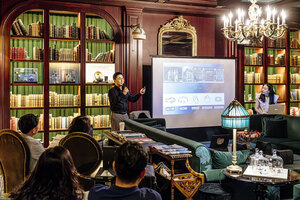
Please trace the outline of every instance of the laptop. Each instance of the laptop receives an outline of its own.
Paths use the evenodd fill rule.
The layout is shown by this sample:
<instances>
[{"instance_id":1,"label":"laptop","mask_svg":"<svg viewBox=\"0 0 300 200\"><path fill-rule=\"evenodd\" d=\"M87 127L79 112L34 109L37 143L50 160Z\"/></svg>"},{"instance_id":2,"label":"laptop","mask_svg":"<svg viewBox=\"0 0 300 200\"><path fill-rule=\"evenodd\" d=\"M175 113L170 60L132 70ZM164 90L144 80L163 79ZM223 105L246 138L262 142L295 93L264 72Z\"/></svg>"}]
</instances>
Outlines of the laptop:
<instances>
[{"instance_id":1,"label":"laptop","mask_svg":"<svg viewBox=\"0 0 300 200\"><path fill-rule=\"evenodd\" d=\"M269 109L268 114L284 114L284 110L285 106L284 104L271 104L273 105L269 105Z\"/></svg>"},{"instance_id":2,"label":"laptop","mask_svg":"<svg viewBox=\"0 0 300 200\"><path fill-rule=\"evenodd\" d=\"M218 150L223 150L227 151L228 150L227 147L229 142L230 136L231 135L225 134L223 135L212 135L211 137L211 141L209 147L210 148Z\"/></svg>"}]
</instances>

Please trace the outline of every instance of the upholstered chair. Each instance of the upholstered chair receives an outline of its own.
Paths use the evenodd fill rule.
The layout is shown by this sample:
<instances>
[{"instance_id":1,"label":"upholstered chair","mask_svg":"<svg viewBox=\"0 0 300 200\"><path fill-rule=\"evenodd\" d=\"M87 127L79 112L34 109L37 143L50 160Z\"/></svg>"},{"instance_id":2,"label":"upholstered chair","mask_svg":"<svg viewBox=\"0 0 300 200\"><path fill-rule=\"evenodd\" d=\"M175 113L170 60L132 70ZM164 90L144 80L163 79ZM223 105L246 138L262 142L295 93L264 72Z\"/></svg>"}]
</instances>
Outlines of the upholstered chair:
<instances>
[{"instance_id":1,"label":"upholstered chair","mask_svg":"<svg viewBox=\"0 0 300 200\"><path fill-rule=\"evenodd\" d=\"M27 144L20 134L15 131L6 129L0 131L0 159L2 163L4 178L4 192L8 193L12 191L15 187L22 183L29 172L30 151Z\"/></svg>"}]
</instances>

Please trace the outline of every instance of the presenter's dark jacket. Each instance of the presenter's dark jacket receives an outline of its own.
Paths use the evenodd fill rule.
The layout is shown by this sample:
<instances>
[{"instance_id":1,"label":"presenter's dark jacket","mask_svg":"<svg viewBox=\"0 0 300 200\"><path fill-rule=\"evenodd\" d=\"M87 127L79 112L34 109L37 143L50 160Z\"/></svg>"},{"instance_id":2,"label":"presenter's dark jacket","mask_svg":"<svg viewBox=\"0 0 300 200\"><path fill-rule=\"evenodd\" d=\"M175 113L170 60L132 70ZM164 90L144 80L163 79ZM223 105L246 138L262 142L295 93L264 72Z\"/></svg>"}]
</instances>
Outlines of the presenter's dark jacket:
<instances>
[{"instance_id":1,"label":"presenter's dark jacket","mask_svg":"<svg viewBox=\"0 0 300 200\"><path fill-rule=\"evenodd\" d=\"M115 85L114 87L109 90L108 94L110 103L110 107L111 111L117 113L121 114L125 114L127 111L127 101L134 102L136 102L141 96L141 94L140 93L134 96L133 97L129 91L128 92L125 96L123 93L124 87L123 85L122 90L118 87Z\"/></svg>"},{"instance_id":2,"label":"presenter's dark jacket","mask_svg":"<svg viewBox=\"0 0 300 200\"><path fill-rule=\"evenodd\" d=\"M119 187L114 185L110 187L104 185L98 184L91 189L89 193L88 200L162 200L161 195L157 192L154 190L147 188L141 188L137 187L125 188Z\"/></svg>"}]
</instances>

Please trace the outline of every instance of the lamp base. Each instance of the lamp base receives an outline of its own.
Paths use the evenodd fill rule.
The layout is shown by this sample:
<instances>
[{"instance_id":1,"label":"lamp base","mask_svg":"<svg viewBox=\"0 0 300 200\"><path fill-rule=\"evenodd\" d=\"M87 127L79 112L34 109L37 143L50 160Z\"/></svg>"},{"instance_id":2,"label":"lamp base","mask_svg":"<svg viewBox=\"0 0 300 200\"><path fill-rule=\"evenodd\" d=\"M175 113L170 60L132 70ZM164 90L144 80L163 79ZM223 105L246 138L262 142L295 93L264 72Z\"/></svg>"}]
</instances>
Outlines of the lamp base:
<instances>
[{"instance_id":1,"label":"lamp base","mask_svg":"<svg viewBox=\"0 0 300 200\"><path fill-rule=\"evenodd\" d=\"M227 167L226 170L227 171L230 173L232 173L241 174L242 172L242 168L240 166L236 165L231 165Z\"/></svg>"}]
</instances>

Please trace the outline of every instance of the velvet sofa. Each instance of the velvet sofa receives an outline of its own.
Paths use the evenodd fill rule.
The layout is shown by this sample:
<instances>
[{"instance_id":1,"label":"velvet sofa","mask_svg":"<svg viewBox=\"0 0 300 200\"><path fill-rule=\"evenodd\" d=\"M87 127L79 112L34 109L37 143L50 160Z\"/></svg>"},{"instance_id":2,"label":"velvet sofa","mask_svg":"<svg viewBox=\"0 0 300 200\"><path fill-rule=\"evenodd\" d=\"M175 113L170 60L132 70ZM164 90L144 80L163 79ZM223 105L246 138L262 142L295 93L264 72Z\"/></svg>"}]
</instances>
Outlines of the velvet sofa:
<instances>
[{"instance_id":1,"label":"velvet sofa","mask_svg":"<svg viewBox=\"0 0 300 200\"><path fill-rule=\"evenodd\" d=\"M295 154L300 154L300 117L295 116L283 115L250 115L250 123L249 130L255 130L263 132L263 137L259 138L258 140L266 142L271 143L273 148L280 149L291 149Z\"/></svg>"},{"instance_id":2,"label":"velvet sofa","mask_svg":"<svg viewBox=\"0 0 300 200\"><path fill-rule=\"evenodd\" d=\"M206 182L212 182L222 180L226 178L221 171L223 169L227 166L231 164L232 154L228 155L228 152L224 153L219 152L215 152L207 147L201 143L190 139L175 135L159 129L155 128L159 125L165 126L165 119L161 118L154 118L152 119L140 119L137 121L129 119L125 121L126 128L134 131L141 132L145 134L150 138L156 141L161 142L167 144L177 144L186 147L192 151L192 156L189 160L190 165L195 171L200 172L205 174ZM244 163L250 151L240 151L238 157L238 164ZM212 168L216 166L218 167L216 169Z\"/></svg>"}]
</instances>

